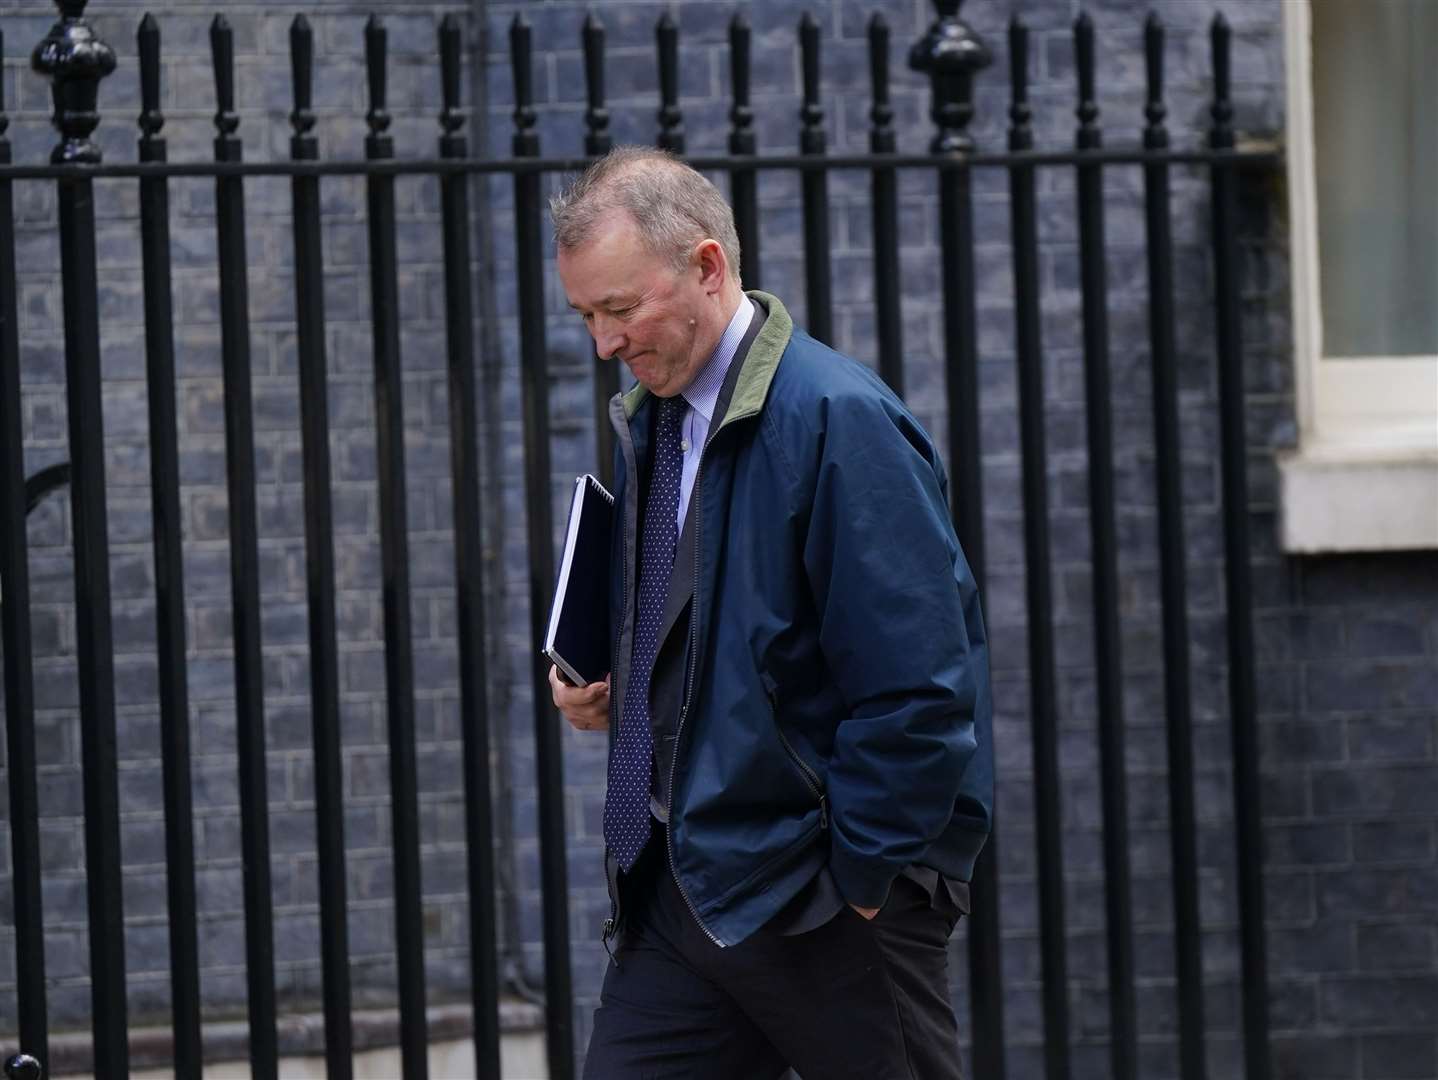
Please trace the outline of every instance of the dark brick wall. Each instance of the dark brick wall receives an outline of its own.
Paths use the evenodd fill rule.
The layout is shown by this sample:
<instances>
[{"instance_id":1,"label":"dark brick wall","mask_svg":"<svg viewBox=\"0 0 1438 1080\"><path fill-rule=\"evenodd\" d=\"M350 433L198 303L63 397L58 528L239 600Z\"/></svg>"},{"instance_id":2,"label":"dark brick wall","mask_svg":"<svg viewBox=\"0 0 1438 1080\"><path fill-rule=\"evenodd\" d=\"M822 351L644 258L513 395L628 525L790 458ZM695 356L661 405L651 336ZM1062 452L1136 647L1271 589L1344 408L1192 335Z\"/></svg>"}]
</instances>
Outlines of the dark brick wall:
<instances>
[{"instance_id":1,"label":"dark brick wall","mask_svg":"<svg viewBox=\"0 0 1438 1080\"><path fill-rule=\"evenodd\" d=\"M1258 619L1262 679L1272 690L1262 732L1266 786L1265 834L1276 1058L1286 1076L1387 1077L1438 1075L1438 942L1438 873L1433 836L1438 819L1438 729L1438 560L1432 553L1293 560L1272 566L1273 597Z\"/></svg>"},{"instance_id":2,"label":"dark brick wall","mask_svg":"<svg viewBox=\"0 0 1438 1080\"><path fill-rule=\"evenodd\" d=\"M242 1013L245 969L213 181L176 181L170 187L202 991L207 1012ZM320 990L309 675L290 188L284 179L252 182L246 188L277 978L282 1002L314 1003ZM370 304L364 184L353 177L325 181L323 189L350 937L356 1004L393 1002L395 980ZM132 180L97 183L122 832L131 1016L138 1022L166 1019L169 997L138 201ZM438 184L433 179L399 181L400 280L427 964L432 997L454 997L469 984ZM84 1025L89 1007L70 514L65 498L52 499L30 518L33 616L36 634L37 738L52 1022L60 1028ZM16 187L25 436L29 472L67 456L63 351L54 184L20 182ZM222 6L235 34L239 133L250 161L288 157L290 79L288 34L294 7L261 3ZM214 135L209 29L217 4L175 3L156 6L163 42L163 106L171 160L208 160ZM390 39L390 106L398 154L433 155L439 133L438 19L465 5L402 2L383 6ZM326 156L362 157L367 99L363 80L363 25L373 6L326 2L308 7L318 55L315 90L317 133ZM44 2L0 5L10 130L17 161L47 160L54 136L48 86L28 70L28 53L52 25L55 9ZM145 7L137 3L91 3L94 28L120 54L116 73L102 84L98 138L109 161L134 161L139 106L135 31ZM9 914L9 830L0 830L6 928L0 930L0 983L11 984L14 962ZM14 994L0 994L0 1029L14 1030Z\"/></svg>"},{"instance_id":3,"label":"dark brick wall","mask_svg":"<svg viewBox=\"0 0 1438 1080\"><path fill-rule=\"evenodd\" d=\"M1281 181L1257 180L1244 187L1244 323L1275 1072L1284 1077L1438 1078L1438 559L1433 553L1291 560L1274 548L1274 454L1294 441L1285 210ZM1176 1075L1175 1000L1141 179L1116 168L1106 182L1132 865L1145 1077ZM1044 173L1040 193L1056 645L1075 1076L1107 1076L1103 885L1092 643L1081 337L1072 175ZM1241 1074L1240 989L1206 176L1174 170L1182 428L1210 1075ZM1003 174L980 173L975 181L988 580L986 601L993 642L1010 1076L1038 1075L1042 1066L1021 510L1007 201ZM210 194L204 183L176 186L197 805L206 914L206 1004L233 1009L243 993ZM362 189L331 183L326 258L333 264L333 367L350 835L359 983L383 998L392 979L379 603ZM278 901L289 947L281 981L293 1000L317 989L299 471L285 192L270 182L251 185L258 402L270 419L260 440ZM461 800L453 760L457 741L441 313L433 185L415 183L404 205L402 310L406 337L428 906L435 929L428 967L440 991L464 981ZM127 892L136 1009L163 1010L166 988L152 660L147 667L150 578L134 194L112 185L101 279L114 291L106 337L119 669L124 679ZM518 941L530 971L539 971L540 941L511 191L507 181L476 182L493 317L483 323L484 451L491 479L492 700L497 762L513 780L509 799L519 901ZM50 955L57 1010L77 1019L86 1007L78 752L66 512L53 504L33 522ZM862 30L873 6L856 0L741 4L755 29L755 87L760 143L768 152L798 147L799 72L795 25L807 5L823 27L826 127L834 150L867 147L867 75ZM536 29L536 93L546 154L578 155L582 149L583 89L578 37L586 5L569 0L489 4L472 29L487 101L476 134L494 155L508 154L511 111L508 22L521 9ZM1075 97L1069 0L970 0L964 13L995 49L979 84L974 130L983 148L1000 148L1007 119L1006 21L1019 11L1032 27L1035 124L1041 146L1071 146ZM27 444L36 466L64 454L52 194L43 185L21 185ZM603 745L565 733L575 1004L580 1047L587 1033L605 957L596 940L606 905L598 867ZM904 174L904 327L910 404L942 440L945 430L936 202L928 173ZM556 510L574 472L593 463L592 359L550 273ZM613 0L598 7L609 33L609 86L616 139L653 141L656 111L653 24L667 5ZM726 26L734 6L678 0L689 148L722 150L728 121ZM1284 122L1280 3L1253 0L1223 6L1234 27L1237 125L1247 136L1273 138ZM837 343L873 361L867 180L837 174L832 183ZM242 131L256 155L286 153L284 31L291 12L227 5L252 79ZM1100 33L1100 106L1109 144L1132 144L1142 124L1141 3L1118 0L1089 3ZM358 154L362 90L358 6L326 5L317 20L326 153ZM1208 122L1208 0L1166 0L1154 5L1169 27L1169 118L1176 145L1197 145ZM435 132L436 74L428 57L438 5L390 5L401 153L427 152ZM179 157L209 154L205 5L170 3L166 52L185 50L167 97ZM762 183L764 281L803 317L802 239L797 182L767 173ZM931 135L926 84L903 66L903 54L933 17L927 0L882 5L893 31L896 110L901 149L922 151ZM5 67L19 158L38 159L53 139L44 129L45 90L13 61ZM39 39L50 21L40 5L3 6L8 49ZM102 108L133 112L133 64L107 82ZM104 25L105 37L133 53L129 4ZM967 1009L962 930L952 949L956 998ZM111 157L133 155L126 126L106 121Z\"/></svg>"}]
</instances>

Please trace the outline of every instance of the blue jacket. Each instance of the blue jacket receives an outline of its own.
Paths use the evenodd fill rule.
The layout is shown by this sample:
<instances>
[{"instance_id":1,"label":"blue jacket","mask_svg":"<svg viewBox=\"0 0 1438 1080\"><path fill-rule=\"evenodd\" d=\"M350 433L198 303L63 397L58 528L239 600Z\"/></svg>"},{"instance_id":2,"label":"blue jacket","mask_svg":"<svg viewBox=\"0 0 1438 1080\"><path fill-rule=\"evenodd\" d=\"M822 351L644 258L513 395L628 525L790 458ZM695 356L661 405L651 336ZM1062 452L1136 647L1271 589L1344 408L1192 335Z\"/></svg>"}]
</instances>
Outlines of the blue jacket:
<instances>
[{"instance_id":1,"label":"blue jacket","mask_svg":"<svg viewBox=\"0 0 1438 1080\"><path fill-rule=\"evenodd\" d=\"M691 498L695 532L695 590L689 625L689 682L678 724L666 841L670 866L699 924L721 946L740 943L783 907L826 863L845 899L860 906L882 906L894 876L911 863L966 882L991 826L993 770L987 646L976 588L951 523L944 470L932 441L897 397L870 370L798 331L776 297L753 292L767 319L744 358L724 417L716 416ZM616 438L616 519L611 597L615 661L611 687L611 740L617 731L632 647L639 492L633 477L645 475L651 394L638 386L610 403Z\"/></svg>"}]
</instances>

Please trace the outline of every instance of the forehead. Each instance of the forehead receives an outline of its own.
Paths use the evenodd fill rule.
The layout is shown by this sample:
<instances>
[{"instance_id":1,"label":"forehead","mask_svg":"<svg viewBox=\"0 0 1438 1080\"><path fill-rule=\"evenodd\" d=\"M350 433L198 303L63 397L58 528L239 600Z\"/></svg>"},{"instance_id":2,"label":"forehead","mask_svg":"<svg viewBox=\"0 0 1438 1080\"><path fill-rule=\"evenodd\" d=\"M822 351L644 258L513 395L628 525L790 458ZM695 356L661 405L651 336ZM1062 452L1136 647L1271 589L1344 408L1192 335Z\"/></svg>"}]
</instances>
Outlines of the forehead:
<instances>
[{"instance_id":1,"label":"forehead","mask_svg":"<svg viewBox=\"0 0 1438 1080\"><path fill-rule=\"evenodd\" d=\"M665 269L663 261L647 248L631 216L622 211L616 211L599 222L588 238L576 247L559 249L556 266L570 302L577 306L590 306L603 297L614 294L640 292L648 288Z\"/></svg>"}]
</instances>

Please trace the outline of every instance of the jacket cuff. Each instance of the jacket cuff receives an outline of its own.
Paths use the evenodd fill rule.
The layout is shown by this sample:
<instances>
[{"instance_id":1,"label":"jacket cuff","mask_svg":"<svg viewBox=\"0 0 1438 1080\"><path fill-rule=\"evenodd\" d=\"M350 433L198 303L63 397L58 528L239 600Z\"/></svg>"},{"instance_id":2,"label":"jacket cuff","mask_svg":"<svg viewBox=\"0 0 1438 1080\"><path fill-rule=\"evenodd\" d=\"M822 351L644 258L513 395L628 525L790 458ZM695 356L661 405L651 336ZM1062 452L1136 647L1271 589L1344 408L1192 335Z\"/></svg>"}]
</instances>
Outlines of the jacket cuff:
<instances>
[{"instance_id":1,"label":"jacket cuff","mask_svg":"<svg viewBox=\"0 0 1438 1080\"><path fill-rule=\"evenodd\" d=\"M881 908L886 901L892 883L898 872L887 862L855 859L836 847L831 853L829 869L845 901L856 906L866 908Z\"/></svg>"}]
</instances>

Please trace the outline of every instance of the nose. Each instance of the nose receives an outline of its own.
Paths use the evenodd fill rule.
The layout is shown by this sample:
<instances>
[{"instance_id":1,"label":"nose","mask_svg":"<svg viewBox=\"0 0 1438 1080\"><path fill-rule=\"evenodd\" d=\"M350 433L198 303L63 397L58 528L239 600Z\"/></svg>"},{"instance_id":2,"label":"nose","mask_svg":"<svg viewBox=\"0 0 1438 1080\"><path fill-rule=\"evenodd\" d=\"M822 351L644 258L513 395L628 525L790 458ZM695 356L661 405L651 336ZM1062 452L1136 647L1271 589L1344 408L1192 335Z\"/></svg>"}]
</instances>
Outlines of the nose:
<instances>
[{"instance_id":1,"label":"nose","mask_svg":"<svg viewBox=\"0 0 1438 1080\"><path fill-rule=\"evenodd\" d=\"M600 357L609 358L620 354L627 342L627 338L618 322L605 315L596 313L592 321L591 332L594 339L597 353Z\"/></svg>"}]
</instances>

